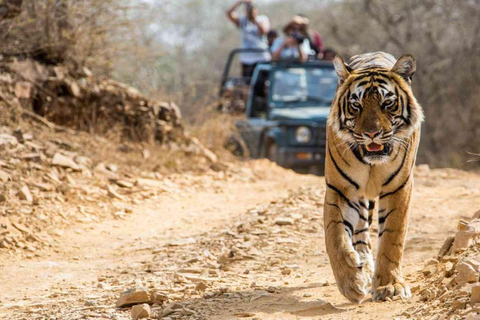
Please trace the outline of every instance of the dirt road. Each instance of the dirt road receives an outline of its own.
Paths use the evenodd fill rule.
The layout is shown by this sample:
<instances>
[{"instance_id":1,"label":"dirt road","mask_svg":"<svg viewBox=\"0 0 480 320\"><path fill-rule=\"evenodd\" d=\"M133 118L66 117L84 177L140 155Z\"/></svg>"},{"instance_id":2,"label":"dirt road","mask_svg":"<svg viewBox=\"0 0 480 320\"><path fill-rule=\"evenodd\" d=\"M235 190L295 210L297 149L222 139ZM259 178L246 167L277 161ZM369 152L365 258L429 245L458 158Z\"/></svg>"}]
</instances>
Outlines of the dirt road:
<instances>
[{"instance_id":1,"label":"dirt road","mask_svg":"<svg viewBox=\"0 0 480 320\"><path fill-rule=\"evenodd\" d=\"M152 305L152 316L167 319L387 319L400 318L403 311L419 303L416 294L410 301L366 302L360 306L351 304L339 294L326 256L323 232L323 210L324 178L297 174L267 165L265 176L252 180L221 181L200 191L151 199L133 206L133 212L123 219L111 220L98 224L82 224L66 230L51 249L43 250L30 260L18 255L0 257L0 319L130 319L130 308L116 309L115 303L122 292L129 288L144 287L149 291L162 293L167 301ZM417 171L415 198L410 223L404 265L406 277L414 288L418 273L426 261L436 253L446 237L452 234L460 217L469 217L480 208L480 176L455 170L430 170L422 168Z\"/></svg>"}]
</instances>

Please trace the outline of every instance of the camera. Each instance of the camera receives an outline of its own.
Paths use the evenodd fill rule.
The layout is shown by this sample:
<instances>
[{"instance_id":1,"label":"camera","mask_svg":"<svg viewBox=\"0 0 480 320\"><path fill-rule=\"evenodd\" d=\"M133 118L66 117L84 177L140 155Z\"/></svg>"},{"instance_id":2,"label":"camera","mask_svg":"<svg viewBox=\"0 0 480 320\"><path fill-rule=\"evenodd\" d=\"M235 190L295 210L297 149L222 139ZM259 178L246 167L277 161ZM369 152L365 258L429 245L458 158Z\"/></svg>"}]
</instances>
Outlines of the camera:
<instances>
[{"instance_id":1,"label":"camera","mask_svg":"<svg viewBox=\"0 0 480 320\"><path fill-rule=\"evenodd\" d=\"M303 34L297 31L298 32L294 32L291 36L296 40L298 44L302 44L306 38Z\"/></svg>"}]
</instances>

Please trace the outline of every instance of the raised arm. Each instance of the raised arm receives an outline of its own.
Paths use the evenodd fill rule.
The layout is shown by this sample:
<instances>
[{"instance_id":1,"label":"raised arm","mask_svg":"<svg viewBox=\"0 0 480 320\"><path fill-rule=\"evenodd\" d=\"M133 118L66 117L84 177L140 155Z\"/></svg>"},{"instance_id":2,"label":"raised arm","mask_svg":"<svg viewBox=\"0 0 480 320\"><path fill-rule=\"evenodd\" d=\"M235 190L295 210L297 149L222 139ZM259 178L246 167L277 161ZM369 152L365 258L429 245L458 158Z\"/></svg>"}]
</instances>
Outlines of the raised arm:
<instances>
[{"instance_id":1,"label":"raised arm","mask_svg":"<svg viewBox=\"0 0 480 320\"><path fill-rule=\"evenodd\" d=\"M270 24L269 19L264 16L260 18L264 18L265 19L261 19L256 16L256 13L254 17L254 22L258 27L259 31L259 35L262 36L268 34L268 33L270 30Z\"/></svg>"},{"instance_id":2,"label":"raised arm","mask_svg":"<svg viewBox=\"0 0 480 320\"><path fill-rule=\"evenodd\" d=\"M243 3L246 2L243 0L237 0L237 2L225 12L230 21L233 22L238 28L240 25L240 20L238 16L234 11Z\"/></svg>"}]
</instances>

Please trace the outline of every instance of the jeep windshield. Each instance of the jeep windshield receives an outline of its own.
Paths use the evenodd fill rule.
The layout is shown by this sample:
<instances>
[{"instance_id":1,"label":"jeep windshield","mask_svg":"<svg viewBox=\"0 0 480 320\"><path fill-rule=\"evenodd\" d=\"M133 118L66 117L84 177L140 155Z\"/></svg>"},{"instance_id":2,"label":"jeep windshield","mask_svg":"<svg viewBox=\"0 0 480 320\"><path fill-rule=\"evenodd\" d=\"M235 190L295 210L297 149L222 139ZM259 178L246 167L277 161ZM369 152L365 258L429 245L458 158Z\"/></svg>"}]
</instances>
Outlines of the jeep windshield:
<instances>
[{"instance_id":1,"label":"jeep windshield","mask_svg":"<svg viewBox=\"0 0 480 320\"><path fill-rule=\"evenodd\" d=\"M278 70L273 74L272 95L273 102L281 103L275 105L280 108L282 105L291 107L290 103L298 103L307 102L314 103L329 104L333 101L337 84L337 77L334 68L287 68L289 69Z\"/></svg>"}]
</instances>

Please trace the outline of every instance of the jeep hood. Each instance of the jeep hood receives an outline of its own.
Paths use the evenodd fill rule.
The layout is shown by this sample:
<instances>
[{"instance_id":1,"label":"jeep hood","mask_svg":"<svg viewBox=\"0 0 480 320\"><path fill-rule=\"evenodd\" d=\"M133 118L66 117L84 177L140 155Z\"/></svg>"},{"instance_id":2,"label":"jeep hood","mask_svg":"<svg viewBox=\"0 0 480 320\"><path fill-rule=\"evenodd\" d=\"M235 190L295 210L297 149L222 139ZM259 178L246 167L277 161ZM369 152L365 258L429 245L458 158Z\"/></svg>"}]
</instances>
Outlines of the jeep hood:
<instances>
[{"instance_id":1,"label":"jeep hood","mask_svg":"<svg viewBox=\"0 0 480 320\"><path fill-rule=\"evenodd\" d=\"M306 107L284 108L277 108L271 109L270 114L270 120L300 120L321 121L325 121L328 117L330 111L330 107L317 107Z\"/></svg>"}]
</instances>

